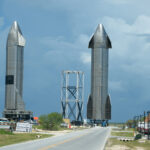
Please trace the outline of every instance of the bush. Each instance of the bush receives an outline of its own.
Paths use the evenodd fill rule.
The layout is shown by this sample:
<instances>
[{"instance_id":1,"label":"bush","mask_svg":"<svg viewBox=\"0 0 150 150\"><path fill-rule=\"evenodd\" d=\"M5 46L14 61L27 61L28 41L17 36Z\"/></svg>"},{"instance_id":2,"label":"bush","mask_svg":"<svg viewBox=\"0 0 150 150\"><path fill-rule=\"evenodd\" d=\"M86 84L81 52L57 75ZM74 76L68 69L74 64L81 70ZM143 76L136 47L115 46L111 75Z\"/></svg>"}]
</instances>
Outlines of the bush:
<instances>
[{"instance_id":1,"label":"bush","mask_svg":"<svg viewBox=\"0 0 150 150\"><path fill-rule=\"evenodd\" d=\"M41 115L39 118L39 122L42 127L42 129L57 130L59 129L60 125L63 121L62 115L56 112L52 112L54 113L51 113L47 115Z\"/></svg>"},{"instance_id":2,"label":"bush","mask_svg":"<svg viewBox=\"0 0 150 150\"><path fill-rule=\"evenodd\" d=\"M142 138L142 135L141 134L137 134L134 139L137 140Z\"/></svg>"}]
</instances>

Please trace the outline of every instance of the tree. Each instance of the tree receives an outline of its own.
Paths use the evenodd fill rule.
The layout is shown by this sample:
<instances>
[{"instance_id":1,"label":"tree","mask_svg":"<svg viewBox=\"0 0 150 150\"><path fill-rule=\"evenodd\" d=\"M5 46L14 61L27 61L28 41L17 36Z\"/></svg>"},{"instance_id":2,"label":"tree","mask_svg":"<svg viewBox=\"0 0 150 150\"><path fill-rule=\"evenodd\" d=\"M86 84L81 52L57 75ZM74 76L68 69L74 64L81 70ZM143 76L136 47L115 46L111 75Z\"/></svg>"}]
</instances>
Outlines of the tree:
<instances>
[{"instance_id":1,"label":"tree","mask_svg":"<svg viewBox=\"0 0 150 150\"><path fill-rule=\"evenodd\" d=\"M58 130L60 126L60 125L63 121L62 115L56 112L52 112L54 113L51 113L47 115L41 115L39 118L39 122L43 129Z\"/></svg>"},{"instance_id":2,"label":"tree","mask_svg":"<svg viewBox=\"0 0 150 150\"><path fill-rule=\"evenodd\" d=\"M49 123L48 116L46 115L41 115L39 118L39 122L42 127L42 129L49 129Z\"/></svg>"}]
</instances>

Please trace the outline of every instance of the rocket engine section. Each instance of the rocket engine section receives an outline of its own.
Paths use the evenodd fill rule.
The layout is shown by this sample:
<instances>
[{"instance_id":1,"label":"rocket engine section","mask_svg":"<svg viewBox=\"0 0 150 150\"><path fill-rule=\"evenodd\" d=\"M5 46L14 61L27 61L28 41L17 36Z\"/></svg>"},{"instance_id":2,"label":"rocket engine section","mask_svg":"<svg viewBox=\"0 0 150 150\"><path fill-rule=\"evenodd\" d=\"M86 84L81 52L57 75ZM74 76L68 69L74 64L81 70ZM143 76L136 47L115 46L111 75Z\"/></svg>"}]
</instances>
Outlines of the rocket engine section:
<instances>
[{"instance_id":1,"label":"rocket engine section","mask_svg":"<svg viewBox=\"0 0 150 150\"><path fill-rule=\"evenodd\" d=\"M99 24L96 30L89 43L89 45L88 47L92 49L91 56L91 93L88 100L87 109L87 118L93 120L107 120L111 119L111 105L110 98L108 94L108 64L109 48L112 48L110 39L109 38L102 24Z\"/></svg>"}]
</instances>

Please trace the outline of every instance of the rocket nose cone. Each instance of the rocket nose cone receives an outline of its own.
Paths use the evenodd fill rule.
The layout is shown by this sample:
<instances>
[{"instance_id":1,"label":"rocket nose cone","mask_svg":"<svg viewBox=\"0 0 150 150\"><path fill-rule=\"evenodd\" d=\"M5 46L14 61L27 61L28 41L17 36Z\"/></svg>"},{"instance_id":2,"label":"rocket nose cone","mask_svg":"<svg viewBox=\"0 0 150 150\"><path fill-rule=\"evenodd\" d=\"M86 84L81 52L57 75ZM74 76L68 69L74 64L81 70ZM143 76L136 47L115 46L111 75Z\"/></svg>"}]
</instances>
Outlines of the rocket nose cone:
<instances>
[{"instance_id":1,"label":"rocket nose cone","mask_svg":"<svg viewBox=\"0 0 150 150\"><path fill-rule=\"evenodd\" d=\"M107 37L107 35L103 25L101 24L99 24L94 34L95 38L99 40L103 38Z\"/></svg>"},{"instance_id":2,"label":"rocket nose cone","mask_svg":"<svg viewBox=\"0 0 150 150\"><path fill-rule=\"evenodd\" d=\"M18 21L14 21L9 32L7 40L7 44L10 45L19 45L24 46L25 44L25 40L23 36L20 28L17 22Z\"/></svg>"},{"instance_id":3,"label":"rocket nose cone","mask_svg":"<svg viewBox=\"0 0 150 150\"><path fill-rule=\"evenodd\" d=\"M14 21L11 27L10 32L20 32L22 34L21 30L17 22L18 21Z\"/></svg>"},{"instance_id":4,"label":"rocket nose cone","mask_svg":"<svg viewBox=\"0 0 150 150\"><path fill-rule=\"evenodd\" d=\"M89 46L87 47L91 48L95 47L99 48L100 47L111 48L111 42L104 28L103 24L98 24L98 25L94 34L91 39L89 43Z\"/></svg>"},{"instance_id":5,"label":"rocket nose cone","mask_svg":"<svg viewBox=\"0 0 150 150\"><path fill-rule=\"evenodd\" d=\"M98 30L100 31L101 29L101 31L105 29L104 28L103 24L98 24L97 29Z\"/></svg>"},{"instance_id":6,"label":"rocket nose cone","mask_svg":"<svg viewBox=\"0 0 150 150\"><path fill-rule=\"evenodd\" d=\"M14 21L12 25L12 29L13 28L17 30L18 26L18 25L17 21Z\"/></svg>"}]
</instances>

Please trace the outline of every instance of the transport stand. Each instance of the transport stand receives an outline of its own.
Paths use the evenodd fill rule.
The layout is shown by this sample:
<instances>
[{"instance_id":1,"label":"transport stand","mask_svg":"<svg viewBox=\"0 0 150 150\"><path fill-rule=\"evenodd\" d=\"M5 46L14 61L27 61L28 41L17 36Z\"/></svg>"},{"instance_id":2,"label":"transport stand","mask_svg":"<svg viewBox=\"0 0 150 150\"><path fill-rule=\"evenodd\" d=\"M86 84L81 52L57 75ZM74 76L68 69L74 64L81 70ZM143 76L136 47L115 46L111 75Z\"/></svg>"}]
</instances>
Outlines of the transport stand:
<instances>
[{"instance_id":1,"label":"transport stand","mask_svg":"<svg viewBox=\"0 0 150 150\"><path fill-rule=\"evenodd\" d=\"M4 110L3 115L3 117L7 118L8 120L12 120L16 121L25 120L23 121L31 120L33 117L33 112L29 111L15 110Z\"/></svg>"},{"instance_id":2,"label":"transport stand","mask_svg":"<svg viewBox=\"0 0 150 150\"><path fill-rule=\"evenodd\" d=\"M90 120L90 121L92 125L96 124L97 125L101 125L103 127L107 127L109 125L108 120Z\"/></svg>"},{"instance_id":3,"label":"transport stand","mask_svg":"<svg viewBox=\"0 0 150 150\"><path fill-rule=\"evenodd\" d=\"M62 71L62 76L61 93L61 111L63 118L65 118L69 119L73 121L79 121L83 122L83 107L84 97L83 99L84 91L84 73L81 71Z\"/></svg>"},{"instance_id":4,"label":"transport stand","mask_svg":"<svg viewBox=\"0 0 150 150\"><path fill-rule=\"evenodd\" d=\"M102 124L101 122L102 127L107 127L108 125L108 120L102 120Z\"/></svg>"}]
</instances>

